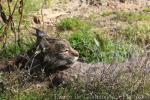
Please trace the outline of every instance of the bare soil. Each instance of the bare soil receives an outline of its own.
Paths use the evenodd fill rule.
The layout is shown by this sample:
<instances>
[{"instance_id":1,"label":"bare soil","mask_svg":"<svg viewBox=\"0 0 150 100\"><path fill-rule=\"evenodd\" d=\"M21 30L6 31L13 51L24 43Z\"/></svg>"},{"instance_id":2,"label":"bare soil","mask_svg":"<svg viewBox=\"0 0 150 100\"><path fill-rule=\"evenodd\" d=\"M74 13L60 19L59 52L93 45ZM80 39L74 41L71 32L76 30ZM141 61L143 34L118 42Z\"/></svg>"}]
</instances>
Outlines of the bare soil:
<instances>
[{"instance_id":1,"label":"bare soil","mask_svg":"<svg viewBox=\"0 0 150 100\"><path fill-rule=\"evenodd\" d=\"M43 8L35 14L33 15L36 16L42 21L40 22L44 22L39 25L32 23L37 27L42 27L44 23L46 33L47 32L52 33L53 33L56 31L55 26L57 22L64 18L69 17L78 17L86 19L88 21L94 25L99 26L97 27L107 28L111 30L112 30L115 28L126 24L126 23L115 21L115 22L111 19L115 16L112 14L111 16L105 17L101 17L99 16L106 12L119 12L117 11L126 12L139 12L144 10L142 9L149 8L150 6L150 1L148 0L127 0L125 1L127 2L123 3L118 0L101 0L101 5L94 5L86 4L85 2L81 3L80 0L63 0L65 1L55 0L57 1L53 1L51 6L50 8L44 7L46 8ZM93 19L92 18L92 17L91 16L97 17ZM92 19L92 22L91 20Z\"/></svg>"}]
</instances>

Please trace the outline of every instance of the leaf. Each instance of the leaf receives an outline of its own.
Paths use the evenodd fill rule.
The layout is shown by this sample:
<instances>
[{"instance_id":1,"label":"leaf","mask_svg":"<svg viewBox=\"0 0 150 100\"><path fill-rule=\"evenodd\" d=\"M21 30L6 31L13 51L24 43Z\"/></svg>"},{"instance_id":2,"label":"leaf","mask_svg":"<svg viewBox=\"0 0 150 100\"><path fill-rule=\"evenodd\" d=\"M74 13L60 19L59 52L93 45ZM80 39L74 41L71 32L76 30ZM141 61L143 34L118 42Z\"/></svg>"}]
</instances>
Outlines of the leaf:
<instances>
[{"instance_id":1,"label":"leaf","mask_svg":"<svg viewBox=\"0 0 150 100\"><path fill-rule=\"evenodd\" d=\"M94 41L97 47L101 46L100 45L99 41L95 38L94 37Z\"/></svg>"}]
</instances>

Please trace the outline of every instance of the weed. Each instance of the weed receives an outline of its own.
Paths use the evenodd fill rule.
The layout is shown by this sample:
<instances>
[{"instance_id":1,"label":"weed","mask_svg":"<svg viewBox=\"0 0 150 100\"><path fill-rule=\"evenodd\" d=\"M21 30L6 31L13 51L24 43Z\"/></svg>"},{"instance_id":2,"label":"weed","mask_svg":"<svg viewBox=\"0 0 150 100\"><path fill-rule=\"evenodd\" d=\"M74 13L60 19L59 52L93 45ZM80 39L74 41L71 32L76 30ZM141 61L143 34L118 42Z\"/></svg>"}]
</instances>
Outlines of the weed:
<instances>
[{"instance_id":1,"label":"weed","mask_svg":"<svg viewBox=\"0 0 150 100\"><path fill-rule=\"evenodd\" d=\"M150 44L150 29L149 25L145 24L141 25L130 25L126 28L122 30L121 30L119 34L123 35L125 37L125 41L128 41L134 44L136 44L140 46L144 46Z\"/></svg>"},{"instance_id":2,"label":"weed","mask_svg":"<svg viewBox=\"0 0 150 100\"><path fill-rule=\"evenodd\" d=\"M24 35L23 39L22 37L20 43L20 44L14 42L16 41L13 41L7 42L6 47L5 49L1 49L0 51L0 55L3 59L3 57L8 58L10 58L15 57L15 56L20 54L30 49L30 47L31 49L34 43L33 39L30 38ZM2 45L1 46L0 44L1 48L3 48Z\"/></svg>"},{"instance_id":3,"label":"weed","mask_svg":"<svg viewBox=\"0 0 150 100\"><path fill-rule=\"evenodd\" d=\"M60 30L64 30L62 31L69 30L89 30L90 29L90 25L89 25L84 22L83 22L80 20L76 18L66 18L62 20L57 24L57 28Z\"/></svg>"},{"instance_id":4,"label":"weed","mask_svg":"<svg viewBox=\"0 0 150 100\"><path fill-rule=\"evenodd\" d=\"M93 45L94 43L93 38L91 34L92 33L89 33L85 32L87 33L81 32L76 32L74 33L73 33L69 39L70 42L73 47L74 48L80 52L80 54L81 58L87 61L92 61L90 60L94 59L94 52L93 48L94 50Z\"/></svg>"},{"instance_id":5,"label":"weed","mask_svg":"<svg viewBox=\"0 0 150 100\"><path fill-rule=\"evenodd\" d=\"M124 42L116 43L109 39L109 37L105 36L104 33L99 34L96 36L89 32L85 32L81 31L80 32L76 32L71 35L68 40L69 40L73 48L74 48L79 51L80 55L80 56L84 61L89 62L96 62L103 61L109 63L113 62L114 58L118 60L119 61L123 61L127 58L131 57L132 49L133 46L130 46L130 44Z\"/></svg>"},{"instance_id":6,"label":"weed","mask_svg":"<svg viewBox=\"0 0 150 100\"><path fill-rule=\"evenodd\" d=\"M43 3L44 0L36 0L32 1L28 0L25 0L25 1L24 5L25 3L24 8L25 13L29 14L31 11L37 11L42 7Z\"/></svg>"},{"instance_id":7,"label":"weed","mask_svg":"<svg viewBox=\"0 0 150 100\"><path fill-rule=\"evenodd\" d=\"M112 15L114 13L111 11L106 11L108 12L103 12L101 16L106 17Z\"/></svg>"},{"instance_id":8,"label":"weed","mask_svg":"<svg viewBox=\"0 0 150 100\"><path fill-rule=\"evenodd\" d=\"M147 13L150 12L150 8L145 8L143 11Z\"/></svg>"},{"instance_id":9,"label":"weed","mask_svg":"<svg viewBox=\"0 0 150 100\"><path fill-rule=\"evenodd\" d=\"M130 12L116 12L116 17L113 19L118 20L130 22L139 21L150 21L150 16L147 14L140 12L142 13Z\"/></svg>"},{"instance_id":10,"label":"weed","mask_svg":"<svg viewBox=\"0 0 150 100\"><path fill-rule=\"evenodd\" d=\"M31 23L29 20L30 17L28 16L31 12L32 11L36 11L40 9L42 7L44 0L40 1L39 0L35 0L31 2L29 0L25 0L23 4L23 11L22 20L20 19L21 13L20 11L19 13L17 9L21 9L17 7L20 6L16 0L10 3L10 6L11 10L12 10L16 2L17 2L18 5L16 6L13 17L13 21L10 28L8 25L8 30L7 28L5 34L7 38L5 38L5 43L1 44L0 45L1 49L0 51L0 55L1 57L10 58L15 56L23 52L24 52L30 48L32 44L31 38L28 35L27 37L28 30L25 30L25 28L30 27ZM2 5L4 11L6 15L7 16L12 12L9 12L8 7L7 5L8 1ZM0 29L0 37L2 37L4 41L4 32L6 25L4 25L4 27ZM47 2L51 1L52 0L48 0ZM20 27L21 25L21 29L20 31ZM5 47L2 46L5 45ZM24 25L21 24L23 23ZM2 26L1 24L0 26ZM22 34L23 33L25 34Z\"/></svg>"}]
</instances>

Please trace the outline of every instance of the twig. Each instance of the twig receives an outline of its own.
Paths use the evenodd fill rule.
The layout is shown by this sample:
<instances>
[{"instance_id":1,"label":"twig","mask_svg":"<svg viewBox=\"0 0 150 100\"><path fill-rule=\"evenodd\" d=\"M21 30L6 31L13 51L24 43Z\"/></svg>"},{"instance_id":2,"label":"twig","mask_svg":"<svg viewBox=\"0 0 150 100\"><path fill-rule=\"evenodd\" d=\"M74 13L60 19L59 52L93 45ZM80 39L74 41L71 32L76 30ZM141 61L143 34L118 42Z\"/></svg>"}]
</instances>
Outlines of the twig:
<instances>
[{"instance_id":1,"label":"twig","mask_svg":"<svg viewBox=\"0 0 150 100\"><path fill-rule=\"evenodd\" d=\"M42 20L43 24L43 31L44 29L44 19L43 10L41 9ZM42 6L42 8L43 8L43 7Z\"/></svg>"},{"instance_id":2,"label":"twig","mask_svg":"<svg viewBox=\"0 0 150 100\"><path fill-rule=\"evenodd\" d=\"M17 5L17 4L19 0L17 0L14 7L12 12L11 15L12 17L16 9Z\"/></svg>"},{"instance_id":3,"label":"twig","mask_svg":"<svg viewBox=\"0 0 150 100\"><path fill-rule=\"evenodd\" d=\"M9 9L9 15L11 15L11 11L10 2L11 1L7 0L7 4Z\"/></svg>"},{"instance_id":4,"label":"twig","mask_svg":"<svg viewBox=\"0 0 150 100\"><path fill-rule=\"evenodd\" d=\"M44 29L44 25L45 27L44 22L44 21L43 8L46 1L44 0L42 5L41 12L43 25L43 31Z\"/></svg>"},{"instance_id":5,"label":"twig","mask_svg":"<svg viewBox=\"0 0 150 100\"><path fill-rule=\"evenodd\" d=\"M17 36L15 35L17 35L14 27L14 23L12 21L11 24L11 29L14 34L15 38L15 53L16 55L17 45L16 47L17 40Z\"/></svg>"},{"instance_id":6,"label":"twig","mask_svg":"<svg viewBox=\"0 0 150 100\"><path fill-rule=\"evenodd\" d=\"M18 44L20 44L19 40L20 42L20 28L23 16L23 7L24 3L23 0L21 0L20 3L19 12L20 16L18 28L18 41L19 39Z\"/></svg>"}]
</instances>

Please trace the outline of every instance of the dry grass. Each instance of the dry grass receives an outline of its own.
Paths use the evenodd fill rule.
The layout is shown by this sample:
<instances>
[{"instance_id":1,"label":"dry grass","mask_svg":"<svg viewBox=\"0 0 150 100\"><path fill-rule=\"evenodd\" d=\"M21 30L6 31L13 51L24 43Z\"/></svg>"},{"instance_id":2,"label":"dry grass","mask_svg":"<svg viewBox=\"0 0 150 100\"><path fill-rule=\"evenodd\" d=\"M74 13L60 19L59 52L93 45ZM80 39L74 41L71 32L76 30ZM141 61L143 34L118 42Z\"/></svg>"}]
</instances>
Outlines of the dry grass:
<instances>
[{"instance_id":1,"label":"dry grass","mask_svg":"<svg viewBox=\"0 0 150 100\"><path fill-rule=\"evenodd\" d=\"M45 78L44 72L43 74L33 75L28 74L28 71L22 70L22 71L18 69L18 70L12 73L2 73L1 76L1 88L1 92L3 92L0 97L6 98L10 97L16 99L18 98L23 99L24 97L29 99L33 98L37 100L37 97L43 98L52 98L57 95L58 97L59 98L64 97L68 99L72 98L76 98L75 94L76 95L80 98L94 98L95 96L99 98L104 97L106 97L110 99L118 99L122 98L126 99L130 98L134 99L137 97L139 97L143 99L149 97L150 80L149 76L150 76L149 72L150 70L150 63L148 55L144 55L141 57L138 56L126 61L123 63L117 63L110 64L98 63L90 64L79 62L77 62L69 68L65 70L61 71L58 72L49 76L49 78ZM54 88L52 89L48 88L49 86ZM49 93L51 94L46 94Z\"/></svg>"}]
</instances>

